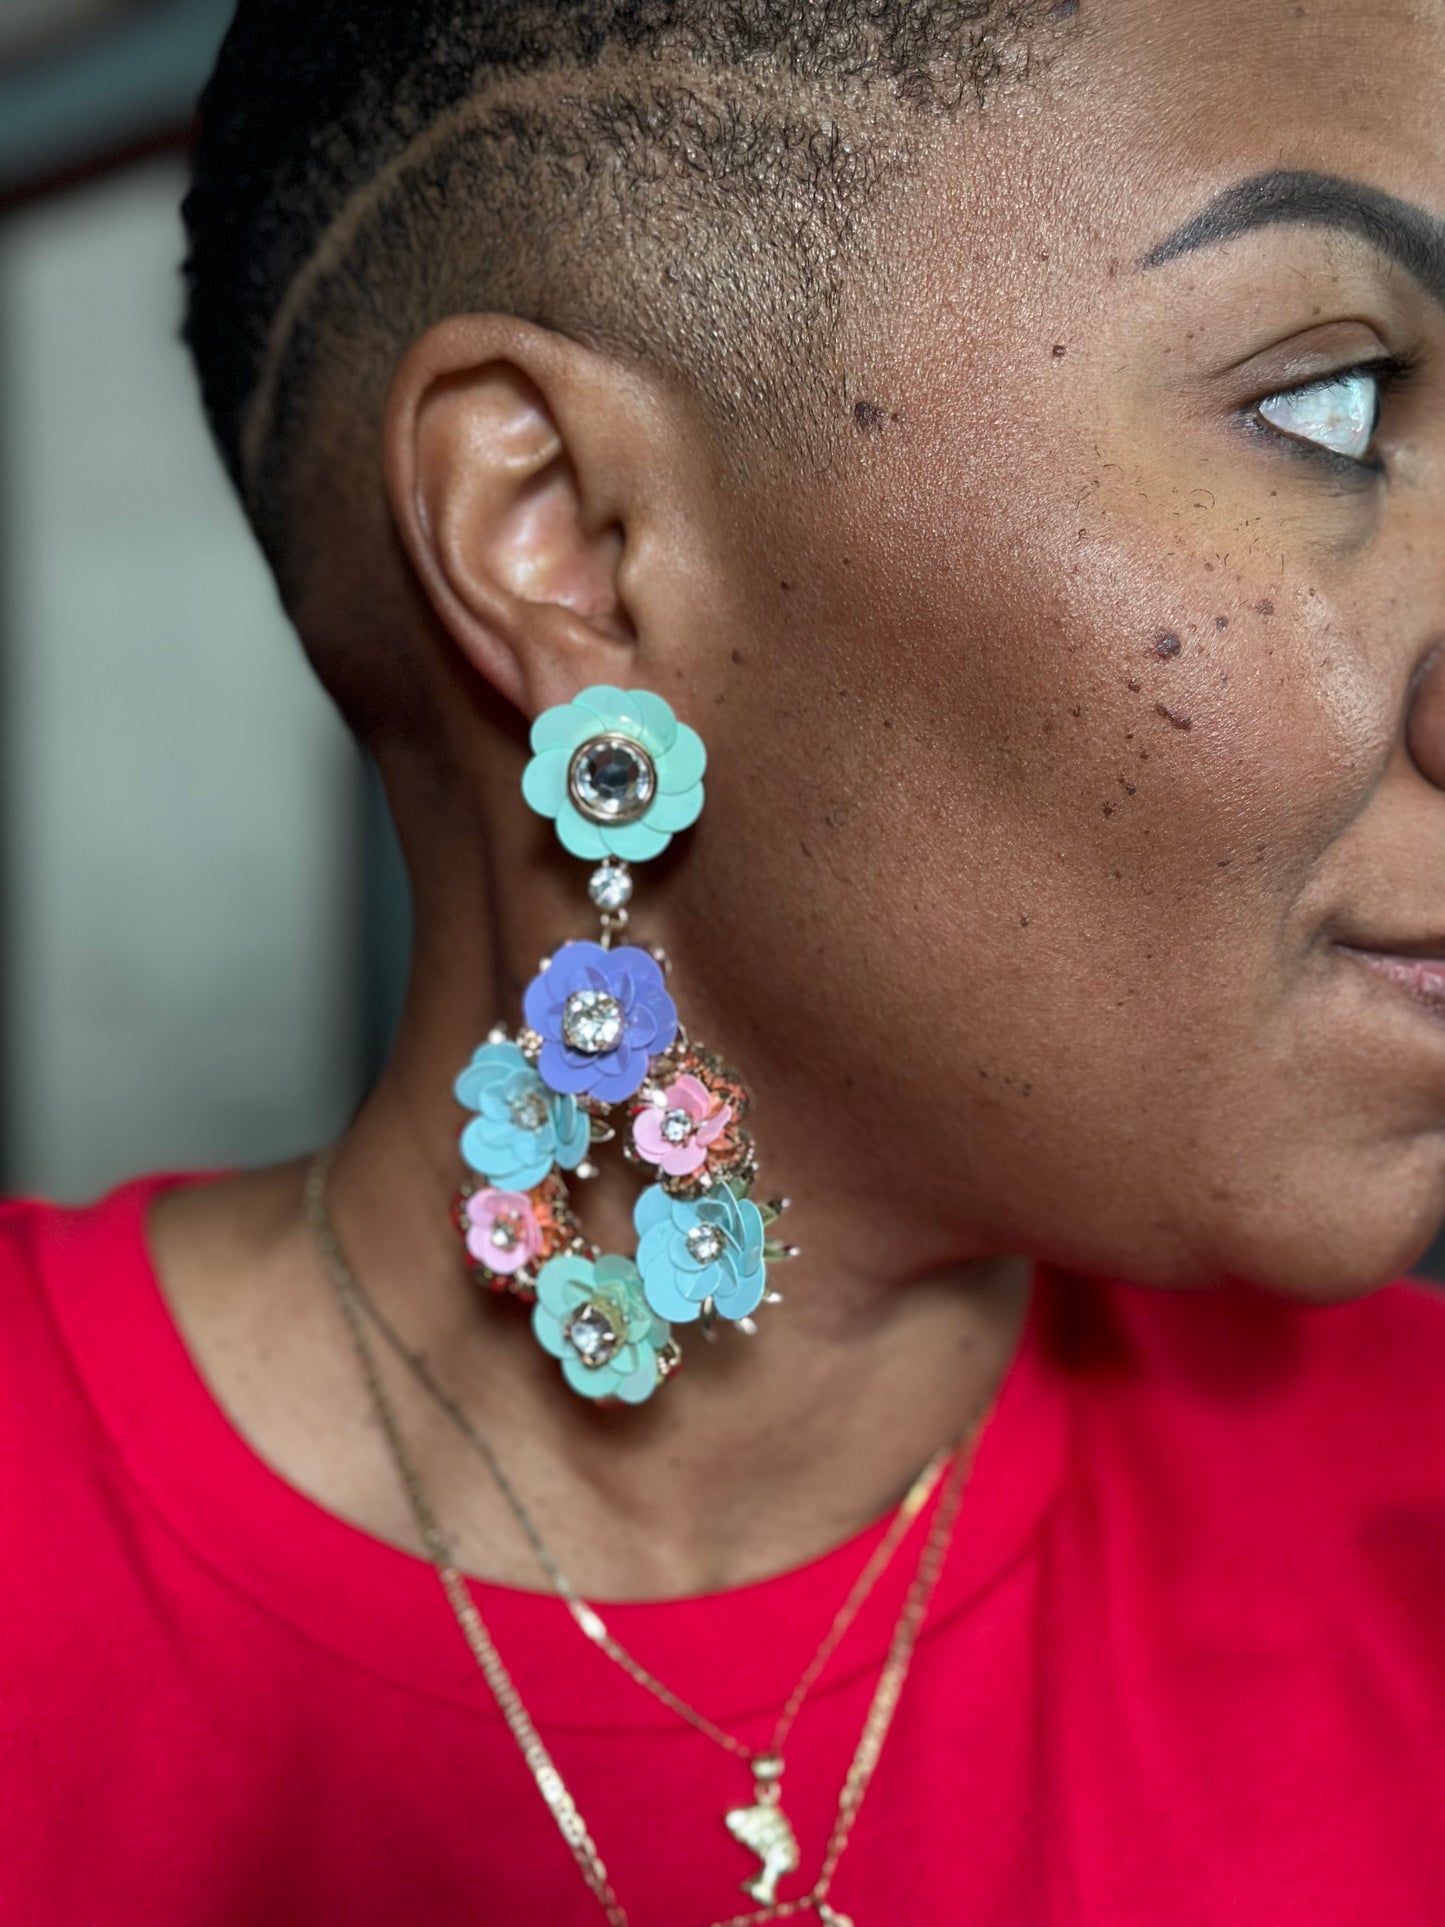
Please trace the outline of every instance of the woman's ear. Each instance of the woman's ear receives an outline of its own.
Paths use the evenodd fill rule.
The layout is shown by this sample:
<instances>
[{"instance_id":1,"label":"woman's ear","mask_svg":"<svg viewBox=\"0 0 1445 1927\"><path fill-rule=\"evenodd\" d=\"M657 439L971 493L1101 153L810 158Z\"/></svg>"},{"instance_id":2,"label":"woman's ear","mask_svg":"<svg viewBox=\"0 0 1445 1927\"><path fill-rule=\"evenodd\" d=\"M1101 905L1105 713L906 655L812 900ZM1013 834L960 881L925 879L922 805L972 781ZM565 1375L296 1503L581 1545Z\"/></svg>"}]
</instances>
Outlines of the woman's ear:
<instances>
[{"instance_id":1,"label":"woman's ear","mask_svg":"<svg viewBox=\"0 0 1445 1927\"><path fill-rule=\"evenodd\" d=\"M384 422L384 461L391 508L410 561L439 619L472 667L527 716L593 682L628 682L636 634L619 581L627 514L628 463L615 459L618 422L643 433L628 379L615 364L549 331L503 315L453 317L414 343L393 379Z\"/></svg>"}]
</instances>

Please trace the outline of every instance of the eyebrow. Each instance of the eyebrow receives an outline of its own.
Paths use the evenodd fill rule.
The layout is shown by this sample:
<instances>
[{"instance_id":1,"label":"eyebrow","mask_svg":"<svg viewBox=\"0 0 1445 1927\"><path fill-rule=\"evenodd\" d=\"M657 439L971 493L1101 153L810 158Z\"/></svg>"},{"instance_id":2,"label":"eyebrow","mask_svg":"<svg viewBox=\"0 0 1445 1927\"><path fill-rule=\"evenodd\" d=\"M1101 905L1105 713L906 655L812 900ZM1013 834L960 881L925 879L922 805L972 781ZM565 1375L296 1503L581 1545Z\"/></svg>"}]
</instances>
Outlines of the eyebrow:
<instances>
[{"instance_id":1,"label":"eyebrow","mask_svg":"<svg viewBox=\"0 0 1445 1927\"><path fill-rule=\"evenodd\" d=\"M1263 227L1282 224L1308 225L1336 229L1362 239L1404 268L1436 302L1445 307L1445 223L1415 205L1359 181L1316 172L1283 170L1256 174L1225 190L1177 230L1149 250L1138 263L1143 270L1158 267L1193 251Z\"/></svg>"}]
</instances>

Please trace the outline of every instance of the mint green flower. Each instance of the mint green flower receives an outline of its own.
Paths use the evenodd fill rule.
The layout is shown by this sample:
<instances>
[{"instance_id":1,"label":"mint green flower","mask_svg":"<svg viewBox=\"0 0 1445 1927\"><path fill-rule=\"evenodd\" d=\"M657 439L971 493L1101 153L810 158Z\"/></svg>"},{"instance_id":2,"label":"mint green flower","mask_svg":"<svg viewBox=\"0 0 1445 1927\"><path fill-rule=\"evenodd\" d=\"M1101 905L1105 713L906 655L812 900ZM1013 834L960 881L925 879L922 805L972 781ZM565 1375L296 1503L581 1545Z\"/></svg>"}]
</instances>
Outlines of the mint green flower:
<instances>
[{"instance_id":1,"label":"mint green flower","mask_svg":"<svg viewBox=\"0 0 1445 1927\"><path fill-rule=\"evenodd\" d=\"M627 1258L605 1254L593 1261L581 1255L565 1254L550 1258L537 1275L537 1299L532 1314L533 1332L544 1349L561 1361L564 1376L573 1390L590 1399L613 1397L637 1405L650 1397L663 1376L658 1357L670 1343L670 1326L648 1306L636 1266Z\"/></svg>"},{"instance_id":2,"label":"mint green flower","mask_svg":"<svg viewBox=\"0 0 1445 1927\"><path fill-rule=\"evenodd\" d=\"M596 684L570 702L544 710L532 724L530 740L534 754L523 775L523 798L541 816L555 820L560 841L571 854L594 861L609 856L631 862L648 860L664 851L674 833L692 826L702 809L706 749L691 726L679 722L667 701L652 692Z\"/></svg>"}]
</instances>

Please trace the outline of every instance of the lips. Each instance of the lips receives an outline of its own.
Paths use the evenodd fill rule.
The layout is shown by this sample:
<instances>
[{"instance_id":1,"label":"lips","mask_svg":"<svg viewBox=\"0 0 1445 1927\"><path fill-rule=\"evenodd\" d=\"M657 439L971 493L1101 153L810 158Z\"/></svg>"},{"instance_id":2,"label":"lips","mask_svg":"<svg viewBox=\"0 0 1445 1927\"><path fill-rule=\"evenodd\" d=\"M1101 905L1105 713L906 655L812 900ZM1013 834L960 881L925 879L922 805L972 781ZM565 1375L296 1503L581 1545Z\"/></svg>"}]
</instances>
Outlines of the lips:
<instances>
[{"instance_id":1,"label":"lips","mask_svg":"<svg viewBox=\"0 0 1445 1927\"><path fill-rule=\"evenodd\" d=\"M1445 940L1432 939L1420 944L1395 945L1387 949L1340 943L1337 948L1395 985L1424 1008L1445 1017Z\"/></svg>"}]
</instances>

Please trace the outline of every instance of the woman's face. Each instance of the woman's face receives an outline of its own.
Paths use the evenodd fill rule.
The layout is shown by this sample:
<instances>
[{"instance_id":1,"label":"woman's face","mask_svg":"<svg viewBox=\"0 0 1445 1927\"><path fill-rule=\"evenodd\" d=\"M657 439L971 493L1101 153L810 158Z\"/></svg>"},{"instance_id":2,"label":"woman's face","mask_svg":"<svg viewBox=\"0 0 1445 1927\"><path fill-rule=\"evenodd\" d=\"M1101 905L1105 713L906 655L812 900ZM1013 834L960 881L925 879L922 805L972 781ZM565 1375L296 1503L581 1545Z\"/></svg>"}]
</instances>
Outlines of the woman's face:
<instances>
[{"instance_id":1,"label":"woman's face","mask_svg":"<svg viewBox=\"0 0 1445 1927\"><path fill-rule=\"evenodd\" d=\"M953 131L892 227L887 315L869 315L850 393L858 459L812 489L767 500L739 536L729 595L703 621L716 627L709 814L673 881L688 970L707 979L717 1029L794 1129L784 1178L797 1197L843 1196L918 1252L1014 1250L1161 1285L1236 1277L1273 1291L1325 1299L1372 1288L1416 1261L1445 1210L1445 1023L1337 946L1445 945L1445 588L1445 10L1434 0L1083 1L1071 41L1046 74Z\"/></svg>"}]
</instances>

